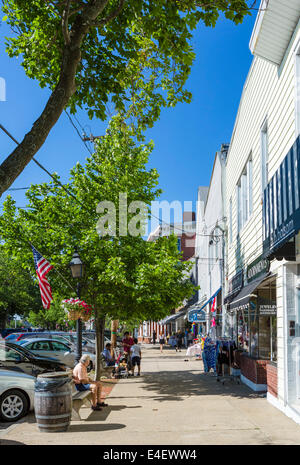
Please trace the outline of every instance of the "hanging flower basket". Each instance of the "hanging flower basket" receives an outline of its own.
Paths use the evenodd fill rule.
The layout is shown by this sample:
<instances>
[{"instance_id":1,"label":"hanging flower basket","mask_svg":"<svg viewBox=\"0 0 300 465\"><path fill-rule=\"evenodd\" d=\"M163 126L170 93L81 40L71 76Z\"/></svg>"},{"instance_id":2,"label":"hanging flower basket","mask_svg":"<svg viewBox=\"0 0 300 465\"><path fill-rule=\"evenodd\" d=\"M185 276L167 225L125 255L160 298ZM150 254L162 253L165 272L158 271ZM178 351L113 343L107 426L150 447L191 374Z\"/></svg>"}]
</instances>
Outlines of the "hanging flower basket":
<instances>
[{"instance_id":1,"label":"hanging flower basket","mask_svg":"<svg viewBox=\"0 0 300 465\"><path fill-rule=\"evenodd\" d=\"M80 318L85 322L86 322L91 318L92 314L92 307L85 302L79 299L72 298L70 299L66 299L62 301L62 306L68 314L69 321L70 320L76 320Z\"/></svg>"}]
</instances>

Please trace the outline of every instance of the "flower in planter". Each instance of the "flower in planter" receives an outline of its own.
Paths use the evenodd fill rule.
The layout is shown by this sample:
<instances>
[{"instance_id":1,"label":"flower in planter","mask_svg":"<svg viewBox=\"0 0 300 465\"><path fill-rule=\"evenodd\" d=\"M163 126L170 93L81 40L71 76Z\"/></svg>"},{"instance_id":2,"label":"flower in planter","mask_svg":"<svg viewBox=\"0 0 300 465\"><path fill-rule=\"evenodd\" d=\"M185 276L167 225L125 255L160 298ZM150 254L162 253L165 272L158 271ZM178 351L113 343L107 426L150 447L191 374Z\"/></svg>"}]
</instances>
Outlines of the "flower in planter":
<instances>
[{"instance_id":1,"label":"flower in planter","mask_svg":"<svg viewBox=\"0 0 300 465\"><path fill-rule=\"evenodd\" d=\"M75 320L81 317L84 321L88 321L92 314L92 307L85 302L77 298L71 298L69 299L64 299L61 304L64 309L68 314L68 318L71 320Z\"/></svg>"}]
</instances>

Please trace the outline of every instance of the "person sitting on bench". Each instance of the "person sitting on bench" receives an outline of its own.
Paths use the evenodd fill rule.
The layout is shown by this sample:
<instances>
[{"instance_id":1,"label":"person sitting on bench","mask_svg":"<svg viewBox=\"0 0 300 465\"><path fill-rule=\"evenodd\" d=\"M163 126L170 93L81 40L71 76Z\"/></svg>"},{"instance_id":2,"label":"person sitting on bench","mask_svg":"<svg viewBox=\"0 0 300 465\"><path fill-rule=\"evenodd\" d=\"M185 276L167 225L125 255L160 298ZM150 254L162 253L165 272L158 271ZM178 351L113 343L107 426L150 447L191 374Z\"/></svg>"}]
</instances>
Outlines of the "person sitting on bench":
<instances>
[{"instance_id":1,"label":"person sitting on bench","mask_svg":"<svg viewBox=\"0 0 300 465\"><path fill-rule=\"evenodd\" d=\"M79 362L73 370L73 379L75 384L75 388L80 392L84 391L91 390L92 394L92 410L96 410L98 411L103 409L100 408L108 405L101 401L101 383L98 381L94 381L89 377L87 372L87 368L90 362L90 357L88 354L84 354L81 358Z\"/></svg>"},{"instance_id":2,"label":"person sitting on bench","mask_svg":"<svg viewBox=\"0 0 300 465\"><path fill-rule=\"evenodd\" d=\"M107 343L104 350L103 349L102 354L104 358L107 367L116 365L115 364L115 361L111 354L111 343Z\"/></svg>"}]
</instances>

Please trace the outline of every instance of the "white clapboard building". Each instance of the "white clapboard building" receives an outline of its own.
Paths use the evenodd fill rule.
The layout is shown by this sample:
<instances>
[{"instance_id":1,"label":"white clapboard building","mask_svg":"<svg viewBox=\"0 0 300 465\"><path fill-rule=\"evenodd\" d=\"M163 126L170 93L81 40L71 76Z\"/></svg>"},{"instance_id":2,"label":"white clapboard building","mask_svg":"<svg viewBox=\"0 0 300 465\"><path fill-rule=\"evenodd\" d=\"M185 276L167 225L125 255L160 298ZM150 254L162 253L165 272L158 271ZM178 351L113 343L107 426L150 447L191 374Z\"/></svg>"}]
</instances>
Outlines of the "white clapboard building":
<instances>
[{"instance_id":1,"label":"white clapboard building","mask_svg":"<svg viewBox=\"0 0 300 465\"><path fill-rule=\"evenodd\" d=\"M225 297L224 302L227 310L228 334L238 343L242 381L255 391L267 390L269 401L300 423L300 243L299 239L300 221L300 21L300 0L262 0L250 42L253 60L242 94L226 162L226 212L227 224Z\"/></svg>"}]
</instances>

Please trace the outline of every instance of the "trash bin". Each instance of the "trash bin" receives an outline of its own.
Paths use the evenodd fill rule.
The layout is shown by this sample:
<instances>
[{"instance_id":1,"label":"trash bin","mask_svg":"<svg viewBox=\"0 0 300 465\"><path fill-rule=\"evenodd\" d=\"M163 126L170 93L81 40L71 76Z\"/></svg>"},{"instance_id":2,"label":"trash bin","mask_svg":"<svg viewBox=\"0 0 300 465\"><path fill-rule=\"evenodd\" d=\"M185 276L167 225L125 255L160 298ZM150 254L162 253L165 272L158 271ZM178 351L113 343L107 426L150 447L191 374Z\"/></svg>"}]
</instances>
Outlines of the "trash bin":
<instances>
[{"instance_id":1,"label":"trash bin","mask_svg":"<svg viewBox=\"0 0 300 465\"><path fill-rule=\"evenodd\" d=\"M67 431L70 423L72 411L72 395L71 382L72 378L69 372L52 372L38 375L35 385L35 391L34 402L35 414L39 430L42 432L62 432Z\"/></svg>"}]
</instances>

